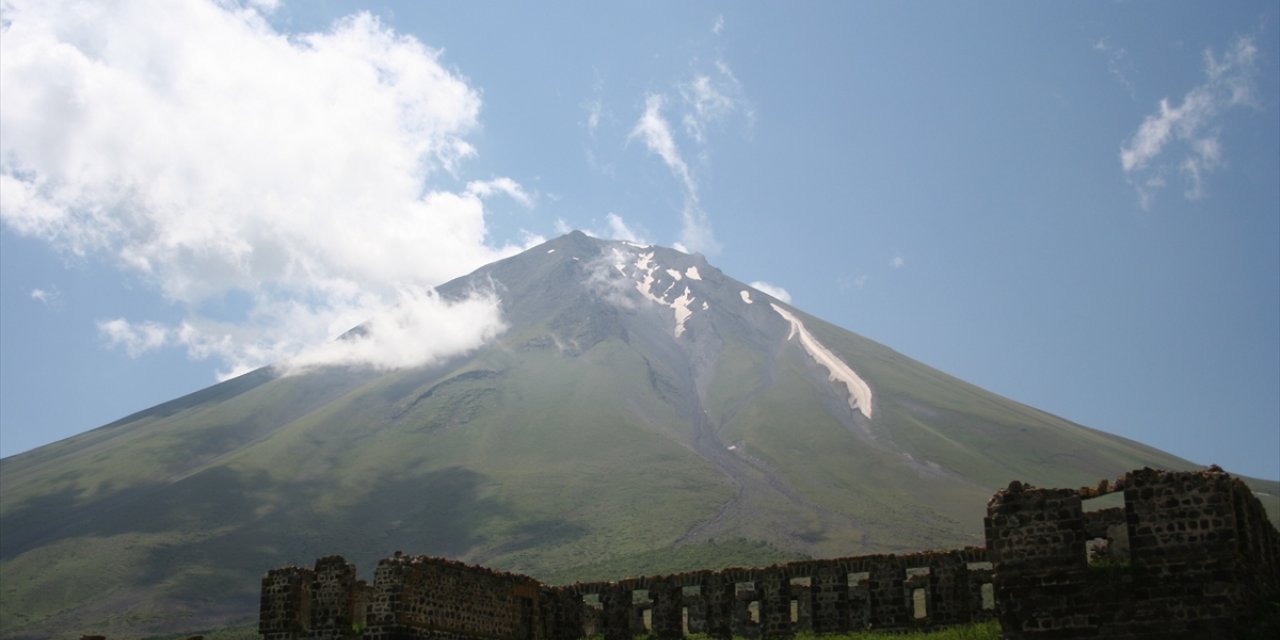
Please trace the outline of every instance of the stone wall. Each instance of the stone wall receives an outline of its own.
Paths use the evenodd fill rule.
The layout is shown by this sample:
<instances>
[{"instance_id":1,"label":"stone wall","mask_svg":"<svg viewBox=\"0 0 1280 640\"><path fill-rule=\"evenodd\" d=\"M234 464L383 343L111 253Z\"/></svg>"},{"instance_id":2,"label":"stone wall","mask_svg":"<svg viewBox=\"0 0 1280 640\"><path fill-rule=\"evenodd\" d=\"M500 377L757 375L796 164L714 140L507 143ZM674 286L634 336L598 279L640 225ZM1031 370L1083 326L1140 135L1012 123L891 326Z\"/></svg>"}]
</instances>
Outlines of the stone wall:
<instances>
[{"instance_id":1,"label":"stone wall","mask_svg":"<svg viewBox=\"0 0 1280 640\"><path fill-rule=\"evenodd\" d=\"M994 604L984 605L980 590L992 580L984 548L962 550L805 561L763 568L740 568L551 587L529 578L433 557L396 555L379 562L372 586L356 579L356 568L337 555L319 559L313 569L290 567L271 570L263 579L259 631L266 640L325 640L357 637L369 640L417 639L574 640L598 633L608 640L621 640L648 633L657 639L676 639L695 632L716 637L786 638L798 631L837 632L866 629L924 629L994 616Z\"/></svg>"},{"instance_id":2,"label":"stone wall","mask_svg":"<svg viewBox=\"0 0 1280 640\"><path fill-rule=\"evenodd\" d=\"M697 571L673 575L632 578L611 582L577 584L561 588L578 600L598 602L598 615L604 640L622 640L649 633L656 638L678 638L688 633L704 633L713 637L784 638L801 631L844 632L867 629L888 630L925 629L986 619L994 615L994 601L983 599L983 584L991 585L992 574L984 548L969 548L960 550L899 555L880 555L796 562L764 568Z\"/></svg>"},{"instance_id":3,"label":"stone wall","mask_svg":"<svg viewBox=\"0 0 1280 640\"><path fill-rule=\"evenodd\" d=\"M1143 469L1085 489L1037 489L1015 481L991 499L985 521L987 548L804 561L761 568L710 570L563 586L542 585L534 579L437 558L396 554L378 563L372 586L356 578L356 568L337 555L319 559L313 568L286 567L269 571L262 580L259 631L266 640L362 638L372 640L573 640L599 634L606 640L626 640L644 634L663 640L699 633L716 638L787 638L798 632L928 629L998 617L1006 638L1231 638L1243 631L1259 608L1280 592L1280 536L1247 486L1215 467L1203 472L1166 472ZM1083 501L1120 492L1124 506L1086 512Z\"/></svg>"},{"instance_id":4,"label":"stone wall","mask_svg":"<svg viewBox=\"0 0 1280 640\"><path fill-rule=\"evenodd\" d=\"M528 577L494 571L440 558L397 554L379 562L372 587L356 578L356 568L338 555L319 559L313 569L290 567L272 570L263 578L258 632L267 640L323 640L351 638L370 640L397 640L422 639L459 640L481 638L516 640L550 637L548 630L564 635L568 629L581 629L575 604L566 604L563 596Z\"/></svg>"},{"instance_id":5,"label":"stone wall","mask_svg":"<svg viewBox=\"0 0 1280 640\"><path fill-rule=\"evenodd\" d=\"M311 594L316 575L312 570L296 567L271 569L263 579L260 603L259 633L267 640L285 640L304 637L311 627Z\"/></svg>"},{"instance_id":6,"label":"stone wall","mask_svg":"<svg viewBox=\"0 0 1280 640\"><path fill-rule=\"evenodd\" d=\"M1261 505L1245 485L1215 467L1203 472L1168 472L1146 469L1128 473L1115 482L1084 489L1037 489L1015 482L991 498L985 523L988 548L993 564L998 615L1006 638L1133 638L1184 637L1233 638L1241 633L1280 586L1280 536L1267 519ZM1081 500L1123 491L1124 508L1084 513ZM1091 541L1105 540L1106 553L1088 551Z\"/></svg>"}]
</instances>

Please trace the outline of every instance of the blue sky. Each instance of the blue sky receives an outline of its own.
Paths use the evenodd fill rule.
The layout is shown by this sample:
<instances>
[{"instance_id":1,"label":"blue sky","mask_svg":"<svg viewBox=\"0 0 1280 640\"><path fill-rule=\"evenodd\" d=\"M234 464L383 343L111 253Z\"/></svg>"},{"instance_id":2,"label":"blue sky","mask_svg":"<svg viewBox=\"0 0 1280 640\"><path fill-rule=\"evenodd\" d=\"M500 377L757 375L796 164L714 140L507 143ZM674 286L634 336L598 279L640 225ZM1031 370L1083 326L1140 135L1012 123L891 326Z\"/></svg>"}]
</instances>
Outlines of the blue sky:
<instances>
[{"instance_id":1,"label":"blue sky","mask_svg":"<svg viewBox=\"0 0 1280 640\"><path fill-rule=\"evenodd\" d=\"M261 364L306 356L346 327L392 307L462 318L482 328L485 308L447 309L430 297L429 287L569 228L696 249L733 277L782 287L796 306L982 387L1081 423L1253 476L1280 479L1280 13L1274 2L906 3L225 3L127 2L83 16L56 3L5 3L0 25L0 453L7 456L87 430Z\"/></svg>"}]
</instances>

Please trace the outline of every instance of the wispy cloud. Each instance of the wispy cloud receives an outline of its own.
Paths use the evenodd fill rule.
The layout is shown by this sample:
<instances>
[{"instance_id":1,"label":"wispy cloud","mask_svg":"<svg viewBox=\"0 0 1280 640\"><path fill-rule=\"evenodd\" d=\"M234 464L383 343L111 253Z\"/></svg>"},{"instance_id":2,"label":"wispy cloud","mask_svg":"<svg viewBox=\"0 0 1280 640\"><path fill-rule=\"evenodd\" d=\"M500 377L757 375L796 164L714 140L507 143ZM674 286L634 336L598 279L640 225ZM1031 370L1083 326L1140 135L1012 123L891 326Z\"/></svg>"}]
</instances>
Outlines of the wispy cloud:
<instances>
[{"instance_id":1,"label":"wispy cloud","mask_svg":"<svg viewBox=\"0 0 1280 640\"><path fill-rule=\"evenodd\" d=\"M762 281L754 281L749 284L749 286L786 303L791 303L792 299L788 291L781 287Z\"/></svg>"},{"instance_id":2,"label":"wispy cloud","mask_svg":"<svg viewBox=\"0 0 1280 640\"><path fill-rule=\"evenodd\" d=\"M605 105L604 97L605 79L599 68L593 68L594 80L592 84L591 97L580 104L584 117L580 124L586 129L588 139L583 150L586 163L593 173L612 178L617 176L614 163L601 159L602 151L599 147L598 132L603 127L607 129L616 122Z\"/></svg>"},{"instance_id":3,"label":"wispy cloud","mask_svg":"<svg viewBox=\"0 0 1280 640\"><path fill-rule=\"evenodd\" d=\"M629 139L640 139L649 151L659 156L675 176L680 180L685 191L696 198L697 186L687 164L681 155L669 124L662 113L665 100L661 94L648 94L645 101L645 109L629 136Z\"/></svg>"},{"instance_id":4,"label":"wispy cloud","mask_svg":"<svg viewBox=\"0 0 1280 640\"><path fill-rule=\"evenodd\" d=\"M612 212L606 215L607 224L609 228L607 237L617 240L623 240L638 243L646 244L647 242L641 234L629 227L620 215Z\"/></svg>"},{"instance_id":5,"label":"wispy cloud","mask_svg":"<svg viewBox=\"0 0 1280 640\"><path fill-rule=\"evenodd\" d=\"M105 5L17 0L5 3L0 57L0 221L17 233L43 240L58 250L99 259L144 278L188 313L175 326L119 318L99 325L105 339L134 355L162 346L184 346L192 356L219 359L228 374L296 356L389 309L405 309L396 322L426 322L428 313L453 314L451 305L423 303L431 286L522 248L488 242L485 201L499 194L531 207L537 199L509 177L472 181L459 191L439 187L437 177L456 182L466 160L477 153L466 137L478 127L480 94L439 60L442 54L362 13L343 18L322 32L286 36L276 31L255 6L175 0L161 4L127 1ZM234 291L253 301L243 321L230 324L202 316L200 306ZM497 310L482 296L462 313L475 333L453 345L465 349L501 320L476 321L474 309Z\"/></svg>"},{"instance_id":6,"label":"wispy cloud","mask_svg":"<svg viewBox=\"0 0 1280 640\"><path fill-rule=\"evenodd\" d=\"M745 97L740 83L729 65L723 61L718 61L713 65L715 70L707 73L695 73L691 79L680 84L678 88L686 111L682 119L686 132L699 145L705 144L707 127L723 122L737 111L743 111L748 130L754 125L754 111Z\"/></svg>"},{"instance_id":7,"label":"wispy cloud","mask_svg":"<svg viewBox=\"0 0 1280 640\"><path fill-rule=\"evenodd\" d=\"M709 219L699 202L698 187L687 162L683 159L674 137L671 126L662 113L665 98L657 94L650 94L646 98L644 111L630 134L629 139L640 139L649 151L660 157L674 176L679 180L683 191L682 220L681 234L678 244L681 251L713 252L719 249Z\"/></svg>"},{"instance_id":8,"label":"wispy cloud","mask_svg":"<svg viewBox=\"0 0 1280 640\"><path fill-rule=\"evenodd\" d=\"M132 359L150 350L162 347L169 343L171 330L163 325L155 322L132 323L122 318L99 322L99 331L111 346L123 347Z\"/></svg>"},{"instance_id":9,"label":"wispy cloud","mask_svg":"<svg viewBox=\"0 0 1280 640\"><path fill-rule=\"evenodd\" d=\"M716 35L720 35L724 31L725 25L725 20L723 14L719 14L714 21L711 29L712 33Z\"/></svg>"},{"instance_id":10,"label":"wispy cloud","mask_svg":"<svg viewBox=\"0 0 1280 640\"><path fill-rule=\"evenodd\" d=\"M29 295L31 299L39 302L48 308L56 309L61 307L62 299L62 294L56 287L49 290L38 288L33 289Z\"/></svg>"},{"instance_id":11,"label":"wispy cloud","mask_svg":"<svg viewBox=\"0 0 1280 640\"><path fill-rule=\"evenodd\" d=\"M689 135L701 145L705 140L704 129L707 123L717 121L732 111L735 105L732 100L713 84L709 76L699 75L681 88L682 96L691 109L683 118L683 123Z\"/></svg>"},{"instance_id":12,"label":"wispy cloud","mask_svg":"<svg viewBox=\"0 0 1280 640\"><path fill-rule=\"evenodd\" d=\"M1136 97L1136 91L1131 77L1135 72L1133 63L1126 49L1112 44L1105 38L1101 38L1095 42L1093 49L1106 57L1108 71L1118 83L1122 85L1130 95L1131 98Z\"/></svg>"},{"instance_id":13,"label":"wispy cloud","mask_svg":"<svg viewBox=\"0 0 1280 640\"><path fill-rule=\"evenodd\" d=\"M1257 47L1250 37L1239 38L1221 57L1210 49L1204 52L1205 81L1194 87L1175 106L1167 98L1160 100L1157 112L1147 116L1132 137L1123 144L1119 156L1123 171L1138 193L1141 206L1149 209L1156 192L1166 185L1165 174L1175 170L1183 175L1187 184L1184 194L1189 199L1199 199L1205 195L1205 176L1223 165L1223 154L1219 138L1222 112L1230 107L1254 104ZM1181 156L1173 161L1165 159L1168 155Z\"/></svg>"},{"instance_id":14,"label":"wispy cloud","mask_svg":"<svg viewBox=\"0 0 1280 640\"><path fill-rule=\"evenodd\" d=\"M685 141L697 149L696 157L704 164L709 156L707 152L709 131L735 114L741 113L748 129L754 126L755 114L730 66L719 59L711 68L696 71L686 80L676 84L673 91L680 98L671 106L663 93L651 93L646 96L644 110L629 135L627 140L640 139L650 152L660 157L681 185L684 197L681 213L682 223L680 239L674 244L683 251L715 252L719 249L708 214L701 206L694 169L682 153L676 132L665 114L668 110L679 113Z\"/></svg>"},{"instance_id":15,"label":"wispy cloud","mask_svg":"<svg viewBox=\"0 0 1280 640\"><path fill-rule=\"evenodd\" d=\"M844 275L837 278L836 283L838 289L842 291L848 291L852 289L863 289L871 278L866 274L861 274L857 276L852 276Z\"/></svg>"},{"instance_id":16,"label":"wispy cloud","mask_svg":"<svg viewBox=\"0 0 1280 640\"><path fill-rule=\"evenodd\" d=\"M525 207L534 207L536 198L526 192L521 185L506 176L484 181L472 181L467 184L466 193L481 198L487 198L496 194L504 194Z\"/></svg>"},{"instance_id":17,"label":"wispy cloud","mask_svg":"<svg viewBox=\"0 0 1280 640\"><path fill-rule=\"evenodd\" d=\"M603 107L601 99L597 98L584 103L583 108L586 113L586 119L585 124L590 135L594 137L596 131L600 124L603 112Z\"/></svg>"},{"instance_id":18,"label":"wispy cloud","mask_svg":"<svg viewBox=\"0 0 1280 640\"><path fill-rule=\"evenodd\" d=\"M901 269L906 265L906 261L904 257L900 255L895 255L890 261L890 266L894 269Z\"/></svg>"}]
</instances>

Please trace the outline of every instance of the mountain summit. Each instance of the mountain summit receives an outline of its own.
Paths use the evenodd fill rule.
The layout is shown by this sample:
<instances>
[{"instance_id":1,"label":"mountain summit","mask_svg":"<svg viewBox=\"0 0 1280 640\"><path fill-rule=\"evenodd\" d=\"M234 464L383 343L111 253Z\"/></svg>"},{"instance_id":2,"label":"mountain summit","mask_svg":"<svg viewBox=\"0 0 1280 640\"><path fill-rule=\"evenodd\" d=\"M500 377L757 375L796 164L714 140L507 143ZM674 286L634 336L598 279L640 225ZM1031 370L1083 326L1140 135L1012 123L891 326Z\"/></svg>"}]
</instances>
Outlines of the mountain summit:
<instances>
[{"instance_id":1,"label":"mountain summit","mask_svg":"<svg viewBox=\"0 0 1280 640\"><path fill-rule=\"evenodd\" d=\"M1141 444L1089 429L985 391L819 319L719 272L702 257L656 246L599 240L575 231L438 287L445 301L489 290L500 300L503 330L479 348L418 368L324 367L291 372L262 369L0 463L0 549L2 636L189 630L253 618L263 570L337 552L365 567L396 550L442 555L555 581L615 577L696 567L982 544L982 509L994 490L1016 478L1042 486L1081 486L1141 466L1190 469L1193 464ZM1274 483L1256 483L1267 501L1280 493Z\"/></svg>"}]
</instances>

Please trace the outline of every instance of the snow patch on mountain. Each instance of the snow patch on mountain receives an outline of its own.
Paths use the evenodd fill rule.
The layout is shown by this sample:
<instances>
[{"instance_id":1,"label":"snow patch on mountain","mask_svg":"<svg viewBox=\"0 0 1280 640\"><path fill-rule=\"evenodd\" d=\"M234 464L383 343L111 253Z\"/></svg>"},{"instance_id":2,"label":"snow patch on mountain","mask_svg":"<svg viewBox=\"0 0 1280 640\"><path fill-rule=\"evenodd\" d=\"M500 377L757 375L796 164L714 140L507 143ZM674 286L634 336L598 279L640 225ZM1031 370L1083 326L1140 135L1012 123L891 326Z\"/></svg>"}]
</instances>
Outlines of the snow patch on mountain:
<instances>
[{"instance_id":1,"label":"snow patch on mountain","mask_svg":"<svg viewBox=\"0 0 1280 640\"><path fill-rule=\"evenodd\" d=\"M690 289L686 286L682 295L674 300L671 305L675 313L676 325L674 329L674 334L677 339L685 332L685 323L692 314L689 305L693 300Z\"/></svg>"},{"instance_id":2,"label":"snow patch on mountain","mask_svg":"<svg viewBox=\"0 0 1280 640\"><path fill-rule=\"evenodd\" d=\"M682 275L679 270L669 268L665 270L667 274L669 274L674 280L679 281L682 279Z\"/></svg>"},{"instance_id":3,"label":"snow patch on mountain","mask_svg":"<svg viewBox=\"0 0 1280 640\"><path fill-rule=\"evenodd\" d=\"M798 318L776 304L771 303L771 307L781 316L790 323L790 330L787 341L798 335L801 344L805 350L816 362L829 370L829 380L844 383L848 391L850 408L861 412L867 419L872 417L872 394L870 388L852 369L811 335Z\"/></svg>"},{"instance_id":4,"label":"snow patch on mountain","mask_svg":"<svg viewBox=\"0 0 1280 640\"><path fill-rule=\"evenodd\" d=\"M637 253L633 265L637 279L635 289L644 298L650 301L672 309L675 322L673 330L674 337L679 338L685 331L685 324L693 312L690 306L695 299L690 288L685 286L682 294L669 302L666 297L676 285L672 281L661 294L654 293L654 286L657 282L655 275L662 268L654 261L655 251ZM664 268L663 272L679 280L679 271ZM615 267L626 277L625 264L616 263ZM621 252L614 248L615 258L621 259ZM704 300L702 307L705 311L708 307Z\"/></svg>"},{"instance_id":5,"label":"snow patch on mountain","mask_svg":"<svg viewBox=\"0 0 1280 640\"><path fill-rule=\"evenodd\" d=\"M745 290L741 290L740 295L744 303L749 304L753 304L749 291Z\"/></svg>"},{"instance_id":6,"label":"snow patch on mountain","mask_svg":"<svg viewBox=\"0 0 1280 640\"><path fill-rule=\"evenodd\" d=\"M691 266L685 271L685 276L693 280L700 280L702 279L696 266Z\"/></svg>"}]
</instances>

